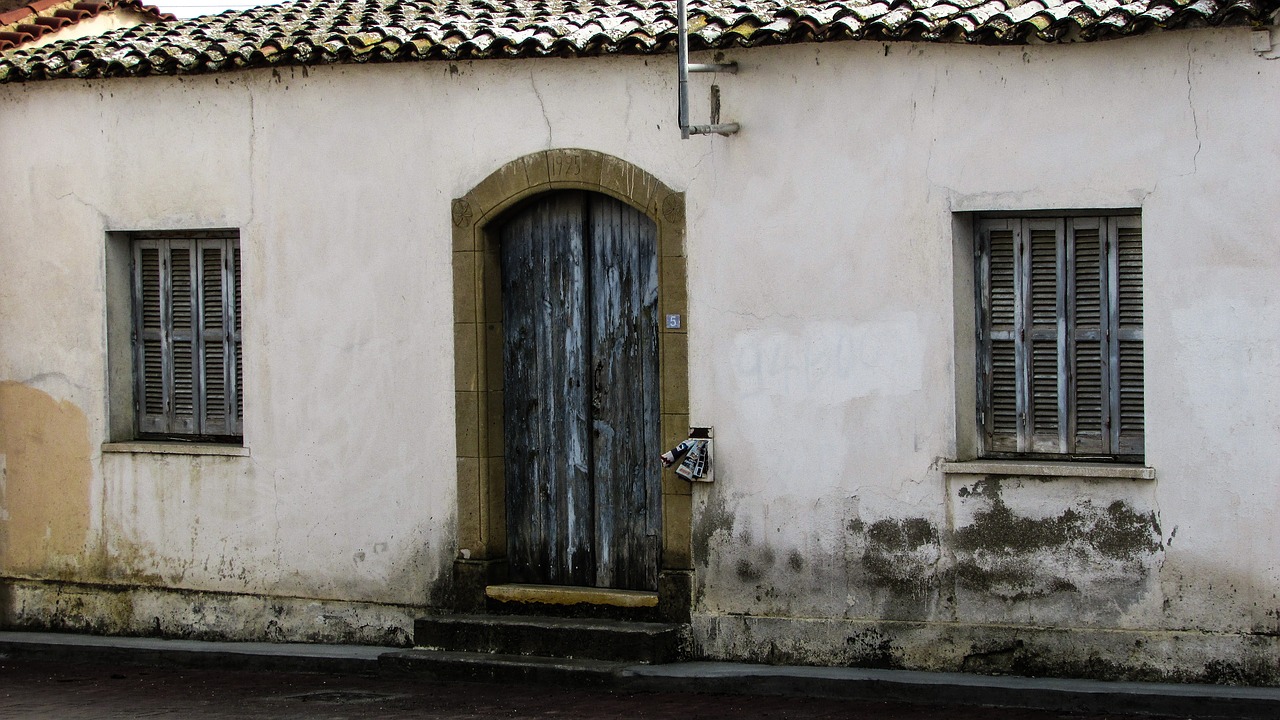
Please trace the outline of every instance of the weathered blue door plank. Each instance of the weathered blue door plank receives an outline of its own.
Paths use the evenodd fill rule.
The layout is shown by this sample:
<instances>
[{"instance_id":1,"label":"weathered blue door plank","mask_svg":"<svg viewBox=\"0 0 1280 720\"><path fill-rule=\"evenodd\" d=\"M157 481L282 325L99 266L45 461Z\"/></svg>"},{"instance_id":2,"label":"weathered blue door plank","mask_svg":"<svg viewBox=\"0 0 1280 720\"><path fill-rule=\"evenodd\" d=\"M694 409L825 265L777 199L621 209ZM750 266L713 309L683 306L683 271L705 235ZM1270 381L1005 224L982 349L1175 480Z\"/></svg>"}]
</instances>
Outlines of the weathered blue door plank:
<instances>
[{"instance_id":1,"label":"weathered blue door plank","mask_svg":"<svg viewBox=\"0 0 1280 720\"><path fill-rule=\"evenodd\" d=\"M504 388L509 566L513 581L642 589L656 589L661 523L658 357L656 228L648 218L629 206L602 195L568 192L541 196L518 210L500 229L504 321Z\"/></svg>"}]
</instances>

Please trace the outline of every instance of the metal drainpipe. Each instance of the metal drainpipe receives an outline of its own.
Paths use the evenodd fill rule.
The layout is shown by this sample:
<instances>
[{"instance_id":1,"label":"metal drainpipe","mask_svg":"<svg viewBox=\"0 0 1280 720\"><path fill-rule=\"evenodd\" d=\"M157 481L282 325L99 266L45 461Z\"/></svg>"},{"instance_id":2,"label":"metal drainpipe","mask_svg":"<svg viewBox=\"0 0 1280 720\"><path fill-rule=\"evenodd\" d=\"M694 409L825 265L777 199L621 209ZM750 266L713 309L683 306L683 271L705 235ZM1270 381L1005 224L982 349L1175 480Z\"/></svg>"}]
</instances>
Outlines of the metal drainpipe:
<instances>
[{"instance_id":1,"label":"metal drainpipe","mask_svg":"<svg viewBox=\"0 0 1280 720\"><path fill-rule=\"evenodd\" d=\"M688 115L688 70L687 5L686 0L677 0L678 53L678 120L682 139L688 139L690 135Z\"/></svg>"},{"instance_id":2,"label":"metal drainpipe","mask_svg":"<svg viewBox=\"0 0 1280 720\"><path fill-rule=\"evenodd\" d=\"M705 125L689 125L688 76L689 72L724 72L732 74L737 72L737 63L690 64L688 58L687 9L687 0L677 0L677 19L678 41L677 47L678 63L678 120L682 139L687 139L693 134L718 134L727 136L737 132L740 128L739 123L725 123Z\"/></svg>"}]
</instances>

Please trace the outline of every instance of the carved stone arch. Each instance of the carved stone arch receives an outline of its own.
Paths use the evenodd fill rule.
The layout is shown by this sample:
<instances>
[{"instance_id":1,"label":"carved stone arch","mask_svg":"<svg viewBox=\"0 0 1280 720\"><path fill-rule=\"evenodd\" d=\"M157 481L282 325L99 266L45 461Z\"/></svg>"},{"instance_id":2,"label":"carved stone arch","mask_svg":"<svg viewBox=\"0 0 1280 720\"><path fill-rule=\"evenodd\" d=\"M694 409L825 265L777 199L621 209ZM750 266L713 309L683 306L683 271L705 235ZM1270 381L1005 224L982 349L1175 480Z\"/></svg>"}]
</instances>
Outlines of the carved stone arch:
<instances>
[{"instance_id":1,"label":"carved stone arch","mask_svg":"<svg viewBox=\"0 0 1280 720\"><path fill-rule=\"evenodd\" d=\"M452 201L457 469L457 539L459 554L454 567L455 606L458 610L473 611L483 607L486 586L506 582L506 536L502 383L502 304L498 246L490 225L506 211L529 197L555 190L576 189L608 194L644 212L658 226L659 316L679 315L679 328L662 327L659 337L662 441L669 448L684 438L689 428L687 315L684 193L674 191L651 174L618 158L591 150L569 148L541 151L513 160L489 175L467 194ZM667 472L662 479L663 534L658 596L660 615L677 622L688 619L691 597L691 490L689 484Z\"/></svg>"}]
</instances>

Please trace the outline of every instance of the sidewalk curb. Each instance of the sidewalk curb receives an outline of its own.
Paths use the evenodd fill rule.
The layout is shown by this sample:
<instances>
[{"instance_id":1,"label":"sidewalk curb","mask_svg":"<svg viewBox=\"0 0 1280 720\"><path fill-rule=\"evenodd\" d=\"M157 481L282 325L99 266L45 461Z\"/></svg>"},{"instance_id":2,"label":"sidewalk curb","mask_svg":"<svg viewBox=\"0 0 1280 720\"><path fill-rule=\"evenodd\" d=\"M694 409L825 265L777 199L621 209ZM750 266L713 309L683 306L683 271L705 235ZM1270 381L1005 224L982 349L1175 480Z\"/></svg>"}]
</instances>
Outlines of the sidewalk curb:
<instances>
[{"instance_id":1,"label":"sidewalk curb","mask_svg":"<svg viewBox=\"0 0 1280 720\"><path fill-rule=\"evenodd\" d=\"M288 643L221 642L123 637L112 637L35 632L0 632L0 656L18 659L74 663L168 666L203 669L297 672L323 672L375 675L379 673L378 657L392 648L377 646L359 646Z\"/></svg>"},{"instance_id":2,"label":"sidewalk curb","mask_svg":"<svg viewBox=\"0 0 1280 720\"><path fill-rule=\"evenodd\" d=\"M1121 682L867 669L794 666L770 666L723 662L686 662L661 665L629 665L614 673L600 688L622 692L677 692L711 694L803 696L872 701L1021 708L1054 711L1158 715L1239 720L1274 720L1280 717L1280 688ZM197 641L30 632L0 632L0 658L76 663L167 666L202 669L410 676L417 674L392 662L402 649L379 646ZM576 684L568 680L555 680L556 684Z\"/></svg>"},{"instance_id":3,"label":"sidewalk curb","mask_svg":"<svg viewBox=\"0 0 1280 720\"><path fill-rule=\"evenodd\" d=\"M640 691L673 691L709 693L787 695L913 703L1021 708L1054 711L1156 715L1243 720L1274 720L1280 717L1280 688L1238 687L1016 677L848 668L830 668L693 662L661 666L628 667L621 679L621 689Z\"/></svg>"}]
</instances>

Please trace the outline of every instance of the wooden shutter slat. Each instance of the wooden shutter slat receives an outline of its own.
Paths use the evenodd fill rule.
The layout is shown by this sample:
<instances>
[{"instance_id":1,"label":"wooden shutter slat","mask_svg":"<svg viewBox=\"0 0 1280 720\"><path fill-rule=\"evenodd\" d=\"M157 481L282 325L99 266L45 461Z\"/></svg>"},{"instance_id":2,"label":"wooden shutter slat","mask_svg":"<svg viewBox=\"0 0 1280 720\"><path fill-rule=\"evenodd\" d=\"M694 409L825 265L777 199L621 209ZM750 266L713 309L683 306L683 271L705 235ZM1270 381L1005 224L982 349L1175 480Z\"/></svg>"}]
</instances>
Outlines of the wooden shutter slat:
<instances>
[{"instance_id":1,"label":"wooden shutter slat","mask_svg":"<svg viewBox=\"0 0 1280 720\"><path fill-rule=\"evenodd\" d=\"M1114 246L1114 316L1112 324L1112 341L1115 366L1110 375L1116 387L1113 393L1113 452L1125 455L1142 455L1145 450L1144 364L1143 323L1142 240L1140 224L1136 218L1113 218L1110 223Z\"/></svg>"},{"instance_id":2,"label":"wooden shutter slat","mask_svg":"<svg viewBox=\"0 0 1280 720\"><path fill-rule=\"evenodd\" d=\"M144 414L150 416L164 416L165 404L163 388L163 346L159 340L144 340L142 349L143 365L142 375L143 379L142 404Z\"/></svg>"},{"instance_id":3,"label":"wooden shutter slat","mask_svg":"<svg viewBox=\"0 0 1280 720\"><path fill-rule=\"evenodd\" d=\"M1058 366L1058 347L1056 339L1051 340L1032 340L1030 369L1032 374L1030 385L1032 392L1030 427L1033 436L1037 439L1032 443L1037 449L1054 450L1058 440L1058 408L1059 402L1058 383L1059 379ZM1049 447L1045 448L1044 443L1050 443Z\"/></svg>"},{"instance_id":4,"label":"wooden shutter slat","mask_svg":"<svg viewBox=\"0 0 1280 720\"><path fill-rule=\"evenodd\" d=\"M194 278L195 274L193 245L191 241L173 239L168 241L168 286L169 312L166 323L170 334L168 369L171 403L168 432L185 434L198 432L199 399L197 383L196 333L194 311L196 303Z\"/></svg>"},{"instance_id":5,"label":"wooden shutter slat","mask_svg":"<svg viewBox=\"0 0 1280 720\"><path fill-rule=\"evenodd\" d=\"M1142 250L1141 241L1141 231L1139 227L1120 225L1117 229L1117 307L1118 327L1141 327L1143 323Z\"/></svg>"},{"instance_id":6,"label":"wooden shutter slat","mask_svg":"<svg viewBox=\"0 0 1280 720\"><path fill-rule=\"evenodd\" d=\"M230 435L228 423L227 336L224 301L227 296L224 290L224 271L225 245L223 241L202 241L200 247L200 337L201 358L200 371L204 386L201 434Z\"/></svg>"},{"instance_id":7,"label":"wooden shutter slat","mask_svg":"<svg viewBox=\"0 0 1280 720\"><path fill-rule=\"evenodd\" d=\"M140 246L138 250L141 291L141 328L145 331L159 332L163 326L161 302L161 263L160 248L153 246Z\"/></svg>"},{"instance_id":8,"label":"wooden shutter slat","mask_svg":"<svg viewBox=\"0 0 1280 720\"><path fill-rule=\"evenodd\" d=\"M231 396L234 407L234 420L232 431L236 434L241 434L243 426L243 360L241 334L241 258L238 243L233 243L231 250L233 261L231 281L233 285L233 304L231 309L233 318L233 338L234 385Z\"/></svg>"},{"instance_id":9,"label":"wooden shutter slat","mask_svg":"<svg viewBox=\"0 0 1280 720\"><path fill-rule=\"evenodd\" d=\"M1104 406L1103 384L1104 372L1100 341L1076 341L1074 357L1075 405L1075 426L1073 442L1075 452L1086 453L1102 453L1105 449L1103 430Z\"/></svg>"},{"instance_id":10,"label":"wooden shutter slat","mask_svg":"<svg viewBox=\"0 0 1280 720\"><path fill-rule=\"evenodd\" d=\"M1068 224L1067 252L1071 258L1071 292L1073 303L1070 314L1072 345L1070 349L1072 373L1073 423L1069 430L1070 436L1069 446L1073 452L1085 454L1100 454L1108 452L1109 439L1107 431L1109 410L1107 401L1109 382L1105 352L1106 297L1107 293L1105 248L1103 242L1103 224L1098 218L1072 218Z\"/></svg>"},{"instance_id":11,"label":"wooden shutter slat","mask_svg":"<svg viewBox=\"0 0 1280 720\"><path fill-rule=\"evenodd\" d=\"M1140 442L1145 430L1144 411L1143 362L1143 344L1141 340L1120 341L1118 354L1119 364L1118 372L1119 380L1119 418L1120 452L1127 453L1141 452L1142 446Z\"/></svg>"},{"instance_id":12,"label":"wooden shutter slat","mask_svg":"<svg viewBox=\"0 0 1280 720\"><path fill-rule=\"evenodd\" d=\"M192 350L192 342L188 341L175 341L173 347L173 365L174 369L173 378L173 411L176 417L192 420L195 416L195 385L194 370L195 360Z\"/></svg>"},{"instance_id":13,"label":"wooden shutter slat","mask_svg":"<svg viewBox=\"0 0 1280 720\"><path fill-rule=\"evenodd\" d=\"M993 329L999 328L1012 330L1015 322L1015 284L1014 280L1016 264L1015 242L1012 230L1001 228L991 230L989 237L989 309L990 324Z\"/></svg>"},{"instance_id":14,"label":"wooden shutter slat","mask_svg":"<svg viewBox=\"0 0 1280 720\"><path fill-rule=\"evenodd\" d=\"M139 430L145 432L162 432L167 430L167 402L164 377L165 336L163 318L163 274L161 248L157 243L138 243L134 249L134 271L135 337L136 409Z\"/></svg>"},{"instance_id":15,"label":"wooden shutter slat","mask_svg":"<svg viewBox=\"0 0 1280 720\"><path fill-rule=\"evenodd\" d=\"M1012 451L1017 449L1018 416L1016 398L1017 379L1014 341L993 340L990 345L991 371L991 398L990 425L992 449Z\"/></svg>"},{"instance_id":16,"label":"wooden shutter slat","mask_svg":"<svg viewBox=\"0 0 1280 720\"><path fill-rule=\"evenodd\" d=\"M1018 383L1016 321L1019 315L1015 279L1017 275L1017 223L1005 220L984 220L980 225L979 251L977 257L979 309L981 317L979 324L980 371L981 375L979 394L984 424L984 444L988 450L998 452L1016 452L1018 448Z\"/></svg>"},{"instance_id":17,"label":"wooden shutter slat","mask_svg":"<svg viewBox=\"0 0 1280 720\"><path fill-rule=\"evenodd\" d=\"M1059 313L1058 254L1058 236L1055 225L1036 223L1032 223L1027 234L1029 238L1028 247L1030 254L1030 325L1034 328L1044 327L1056 328Z\"/></svg>"},{"instance_id":18,"label":"wooden shutter slat","mask_svg":"<svg viewBox=\"0 0 1280 720\"><path fill-rule=\"evenodd\" d=\"M1060 252L1061 246L1061 221L1050 219L1024 220L1023 243L1025 278L1022 289L1026 304L1023 353L1026 378L1024 385L1027 396L1024 402L1025 416L1023 451L1054 453L1062 451L1061 418L1063 414L1060 365L1059 325L1064 301Z\"/></svg>"}]
</instances>

